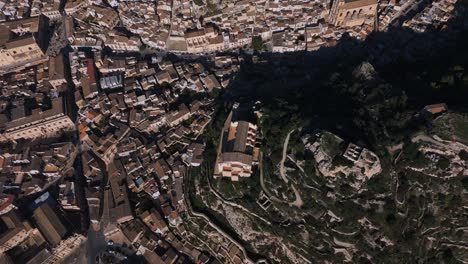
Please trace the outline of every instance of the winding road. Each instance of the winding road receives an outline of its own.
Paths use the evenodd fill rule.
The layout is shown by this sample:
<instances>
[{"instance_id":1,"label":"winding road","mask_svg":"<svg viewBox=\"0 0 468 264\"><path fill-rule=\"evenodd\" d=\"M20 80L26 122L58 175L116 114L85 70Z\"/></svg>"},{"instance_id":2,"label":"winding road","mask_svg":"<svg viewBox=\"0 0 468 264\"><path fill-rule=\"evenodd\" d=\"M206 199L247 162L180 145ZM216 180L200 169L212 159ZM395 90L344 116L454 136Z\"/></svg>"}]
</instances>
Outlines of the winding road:
<instances>
[{"instance_id":1,"label":"winding road","mask_svg":"<svg viewBox=\"0 0 468 264\"><path fill-rule=\"evenodd\" d=\"M210 180L210 176L208 176L208 185L210 189L211 193L213 193L220 201L221 202L232 207L239 209L243 211L251 216L255 217L269 225L271 225L271 222L264 218L254 213L242 206L236 203L229 201L222 196L212 185L211 181Z\"/></svg>"},{"instance_id":2,"label":"winding road","mask_svg":"<svg viewBox=\"0 0 468 264\"><path fill-rule=\"evenodd\" d=\"M189 217L193 217L200 218L206 221L207 224L209 225L237 246L242 252L247 262L252 264L255 263L268 263L268 261L264 259L261 259L255 262L249 257L245 248L245 247L228 234L221 228L214 224L208 216L200 212L195 211L192 206L189 199L190 195L188 192L187 185L186 187L185 183L190 183L187 178L188 178L190 174L188 170L187 173L183 175L184 179L184 183L183 187L184 197L185 204L187 205L187 212L189 216ZM190 166L189 169L190 171Z\"/></svg>"},{"instance_id":3,"label":"winding road","mask_svg":"<svg viewBox=\"0 0 468 264\"><path fill-rule=\"evenodd\" d=\"M285 202L274 195L270 193L270 192L266 187L264 180L263 163L263 154L264 153L260 152L260 156L259 160L260 160L259 164L260 176L260 184L264 192L268 197L271 200L280 203L285 203Z\"/></svg>"},{"instance_id":4,"label":"winding road","mask_svg":"<svg viewBox=\"0 0 468 264\"><path fill-rule=\"evenodd\" d=\"M283 144L282 158L280 164L280 175L287 185L289 181L287 177L285 170L284 163L287 157L287 151L290 138L290 136L294 131L296 129L292 129L287 135ZM288 204L291 206L301 207L303 204L300 194L296 187L291 183L290 187L292 188L295 194L295 201Z\"/></svg>"},{"instance_id":5,"label":"winding road","mask_svg":"<svg viewBox=\"0 0 468 264\"><path fill-rule=\"evenodd\" d=\"M280 164L280 175L285 183L288 183L288 179L287 179L285 170L284 165L287 155L287 150L290 138L290 136L294 131L296 129L292 129L287 135L283 144L283 148L282 157Z\"/></svg>"}]
</instances>

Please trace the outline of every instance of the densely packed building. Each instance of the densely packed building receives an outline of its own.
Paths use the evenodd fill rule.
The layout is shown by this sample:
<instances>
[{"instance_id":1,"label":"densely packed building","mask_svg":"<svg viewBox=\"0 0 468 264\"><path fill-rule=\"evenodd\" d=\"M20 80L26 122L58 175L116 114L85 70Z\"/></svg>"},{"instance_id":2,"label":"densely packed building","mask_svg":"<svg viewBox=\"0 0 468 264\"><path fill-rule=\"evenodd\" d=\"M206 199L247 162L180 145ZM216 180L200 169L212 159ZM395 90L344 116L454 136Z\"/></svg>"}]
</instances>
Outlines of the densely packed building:
<instances>
[{"instance_id":1,"label":"densely packed building","mask_svg":"<svg viewBox=\"0 0 468 264\"><path fill-rule=\"evenodd\" d=\"M115 30L107 30L93 37L79 32L85 24L67 15L54 23L43 15L0 24L1 34L8 37L2 47L2 56L20 56L2 61L1 84L0 141L1 225L9 227L0 233L1 260L34 263L55 263L76 255L86 247L87 239L81 235L81 223L77 226L74 217L86 210L92 227L101 229L107 241L113 241L112 249L129 244L132 253L120 256L110 249L96 256L104 259L141 256L149 262L162 261L208 261L211 256L187 242L200 239L185 229L185 222L189 218L184 197L184 179L190 166L201 166L205 144L198 139L210 121L213 110L210 93L228 86L232 75L238 70L243 58L236 56L216 56L209 63L163 60L157 56L139 57L141 41L139 37L122 35ZM230 237L226 237L224 253L217 253L238 261L246 257ZM93 13L102 12L101 22L91 27L112 28L116 25L111 10L93 6ZM39 41L39 32L58 22L54 36L49 40ZM137 206L133 197L140 197L150 203L160 203L159 211L147 206ZM69 6L70 13L80 14L85 4ZM210 230L210 235L225 237L218 229ZM16 68L18 60L32 61ZM229 249L239 253L228 257ZM20 220L10 220L4 215L10 215ZM67 45L71 48L66 51L61 49ZM18 205L22 200L30 202Z\"/></svg>"},{"instance_id":2,"label":"densely packed building","mask_svg":"<svg viewBox=\"0 0 468 264\"><path fill-rule=\"evenodd\" d=\"M108 48L116 52L163 51L178 53L212 53L220 51L235 51L241 48L253 47L253 40L261 41L265 50L275 52L290 52L304 50L315 50L321 47L334 46L345 33L362 40L374 30L384 30L394 23L400 17L406 15L418 6L419 2L411 0L393 1L361 0L325 1L321 0L301 1L229 1L216 5L199 6L195 1L160 1L155 5L150 1L111 1L108 6L90 1L66 1L63 12L72 17L71 24L77 29L74 35L68 29L68 36L72 46L79 47L91 47L95 49ZM422 11L402 24L417 31L424 31L429 26L443 26L453 15L455 0L430 2ZM33 2L31 7L31 16L43 15L53 22L62 19L56 14L58 6L54 0L49 2ZM39 51L29 55L34 58L21 58L27 60L38 59L42 55ZM14 48L13 43L8 49Z\"/></svg>"},{"instance_id":3,"label":"densely packed building","mask_svg":"<svg viewBox=\"0 0 468 264\"><path fill-rule=\"evenodd\" d=\"M248 257L243 249L233 238L199 215L192 215L186 199L184 182L191 168L202 166L205 143L200 137L214 116L213 95L228 86L245 58L234 51L254 46L260 41L264 50L278 52L310 51L333 45L345 34L362 39L375 29L384 30L412 5L411 1L392 2L365 0L328 2L320 0L292 1L268 1L260 0L226 1L218 5L185 0L135 1L112 0L106 2L81 0L17 1L0 1L0 263L14 260L23 263L57 263L77 254L91 241L82 235L87 229L88 219L93 229L100 230L108 243L96 257L107 259L143 258L150 263L182 263L186 260L205 264L212 256L227 263L244 263ZM259 154L255 146L257 126L249 122L230 118L226 120L215 174L233 179L250 176ZM454 1L443 0L433 2L403 25L422 32L431 25L442 25L452 17ZM167 52L187 56L189 60L162 56ZM210 53L205 59L194 59L193 54ZM195 232L199 226L205 226L202 232ZM218 55L228 50L230 55Z\"/></svg>"}]
</instances>

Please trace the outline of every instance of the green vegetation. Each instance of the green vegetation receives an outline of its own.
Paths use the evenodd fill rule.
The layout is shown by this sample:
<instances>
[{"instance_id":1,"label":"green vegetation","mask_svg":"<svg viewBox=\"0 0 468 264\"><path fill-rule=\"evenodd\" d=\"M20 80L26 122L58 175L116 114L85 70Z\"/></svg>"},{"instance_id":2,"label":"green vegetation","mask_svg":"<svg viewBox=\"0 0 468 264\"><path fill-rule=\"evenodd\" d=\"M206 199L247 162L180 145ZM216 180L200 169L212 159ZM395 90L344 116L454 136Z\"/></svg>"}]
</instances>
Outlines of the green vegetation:
<instances>
[{"instance_id":1,"label":"green vegetation","mask_svg":"<svg viewBox=\"0 0 468 264\"><path fill-rule=\"evenodd\" d=\"M239 182L234 182L229 179L225 178L220 178L212 181L213 187L219 191L226 199L235 199L242 203L248 203L250 204L255 203L261 190L260 184L259 173L258 169L254 169L251 177L245 178L241 178Z\"/></svg>"},{"instance_id":2,"label":"green vegetation","mask_svg":"<svg viewBox=\"0 0 468 264\"><path fill-rule=\"evenodd\" d=\"M460 158L465 161L468 162L468 152L464 150L461 150L459 154Z\"/></svg>"},{"instance_id":3,"label":"green vegetation","mask_svg":"<svg viewBox=\"0 0 468 264\"><path fill-rule=\"evenodd\" d=\"M264 178L265 184L267 189L271 191L275 196L283 198L283 196L288 200L293 200L295 196L293 191L281 178L275 171L275 166L277 163L272 161L272 159L264 156L263 167Z\"/></svg>"},{"instance_id":4,"label":"green vegetation","mask_svg":"<svg viewBox=\"0 0 468 264\"><path fill-rule=\"evenodd\" d=\"M451 113L442 116L438 118L434 121L434 132L442 138L446 140L456 140L468 145L468 117L460 114L455 113Z\"/></svg>"},{"instance_id":5,"label":"green vegetation","mask_svg":"<svg viewBox=\"0 0 468 264\"><path fill-rule=\"evenodd\" d=\"M109 117L107 116L103 116L97 123L96 125L99 127L102 127L108 124L109 120Z\"/></svg>"},{"instance_id":6,"label":"green vegetation","mask_svg":"<svg viewBox=\"0 0 468 264\"><path fill-rule=\"evenodd\" d=\"M208 11L206 15L208 16L212 16L217 15L222 13L222 10L219 9L217 5L218 4L213 3L211 0L207 0L207 7Z\"/></svg>"},{"instance_id":7,"label":"green vegetation","mask_svg":"<svg viewBox=\"0 0 468 264\"><path fill-rule=\"evenodd\" d=\"M441 156L438 161L437 164L438 167L443 170L447 169L450 165L450 160L448 158L444 157Z\"/></svg>"},{"instance_id":8,"label":"green vegetation","mask_svg":"<svg viewBox=\"0 0 468 264\"><path fill-rule=\"evenodd\" d=\"M468 190L468 177L464 177L461 181L464 189L466 190L464 191Z\"/></svg>"},{"instance_id":9,"label":"green vegetation","mask_svg":"<svg viewBox=\"0 0 468 264\"><path fill-rule=\"evenodd\" d=\"M297 160L302 160L305 158L306 152L305 146L301 139L301 135L302 135L301 131L296 130L291 134L290 139L288 146L288 154L289 152L291 153L295 156Z\"/></svg>"},{"instance_id":10,"label":"green vegetation","mask_svg":"<svg viewBox=\"0 0 468 264\"><path fill-rule=\"evenodd\" d=\"M192 124L195 119L195 116L191 115L193 116L191 116L186 120L183 121L182 124L187 127L188 127Z\"/></svg>"},{"instance_id":11,"label":"green vegetation","mask_svg":"<svg viewBox=\"0 0 468 264\"><path fill-rule=\"evenodd\" d=\"M165 81L165 82L162 83L161 86L164 90L165 89L171 90L172 89L172 85L169 83Z\"/></svg>"},{"instance_id":12,"label":"green vegetation","mask_svg":"<svg viewBox=\"0 0 468 264\"><path fill-rule=\"evenodd\" d=\"M93 16L90 15L86 17L83 21L88 24L90 24L94 22L94 20L95 20Z\"/></svg>"},{"instance_id":13,"label":"green vegetation","mask_svg":"<svg viewBox=\"0 0 468 264\"><path fill-rule=\"evenodd\" d=\"M305 159L304 172L308 175L314 175L315 173L315 161L313 156L311 152L306 152L304 159Z\"/></svg>"},{"instance_id":14,"label":"green vegetation","mask_svg":"<svg viewBox=\"0 0 468 264\"><path fill-rule=\"evenodd\" d=\"M454 228L444 228L459 225L463 201L462 191L468 187L467 178L457 177L442 180L407 168L409 166L419 168L438 166L441 170L450 167L450 159L441 157L435 165L419 149L419 144L410 141L416 132L430 131L429 120L422 120L415 115L426 105L445 101L453 112L464 112L468 93L468 34L462 35L457 49L439 32L429 36L392 31L375 33L364 43L349 41L329 49L337 55L321 51L315 54L288 54L264 64L246 62L223 96L211 125L204 135L208 146L205 154L208 164L213 164L219 139L219 132L230 108L228 102L250 103L260 101L263 116L258 123L263 137L264 168L265 184L277 197L291 201L296 196L275 172L281 158L282 144L287 134L293 129L303 128L301 132L292 133L288 152L304 162L304 173L298 171L288 172L289 178L297 187L304 202L303 207L299 208L275 201L267 213L259 209L255 213L264 214L275 223L268 227L258 221L255 225L255 230L273 230L307 257L314 257L319 262L325 257L333 262L341 262L341 257L335 257L327 235L335 236L334 232L352 233L356 231L357 235L337 234L339 240L353 243L359 252L364 252L382 263L404 262L419 263L441 263L442 259L453 259L457 252L453 250L427 250L423 242L429 235L456 240ZM325 129L345 139L372 150L379 155L383 170L381 174L372 178L357 193L344 178L337 177L336 182L328 182L316 172L316 164L310 152L305 150L299 139L301 134L315 135ZM223 195L255 211L254 202L258 195L258 182L255 177L238 183L221 180L211 182ZM435 133L448 140L454 136L460 141L467 139L466 117L460 114L448 114L433 121ZM324 147L333 159L333 165L352 165L341 156L345 146L334 137L326 135L322 138ZM394 243L390 250L377 250L368 243L368 238L382 238L379 233ZM403 143L403 147L395 164L388 154L387 146ZM357 221L363 217L367 218L376 229L365 230ZM309 232L309 240L297 239L302 227ZM360 73L368 60L375 74ZM329 221L328 210L337 215L342 221ZM210 205L212 197L204 192L203 201ZM253 39L254 49L260 50L262 42ZM468 159L467 152L460 152L462 159ZM200 180L199 186L207 185L206 178ZM367 261L356 255L356 263ZM260 252L268 252L269 248L259 248ZM380 247L384 242L375 241ZM296 219L305 220L299 224ZM295 168L289 161L288 166ZM432 44L433 39L439 44Z\"/></svg>"},{"instance_id":15,"label":"green vegetation","mask_svg":"<svg viewBox=\"0 0 468 264\"><path fill-rule=\"evenodd\" d=\"M340 166L351 167L355 164L353 162L347 159L340 155L337 156L336 155L332 162L333 165L336 166Z\"/></svg>"},{"instance_id":16,"label":"green vegetation","mask_svg":"<svg viewBox=\"0 0 468 264\"><path fill-rule=\"evenodd\" d=\"M263 41L261 37L257 36L256 36L252 38L252 45L253 49L259 52L260 51L264 50L265 48L264 42Z\"/></svg>"},{"instance_id":17,"label":"green vegetation","mask_svg":"<svg viewBox=\"0 0 468 264\"><path fill-rule=\"evenodd\" d=\"M199 6L203 6L204 4L203 0L194 0L194 3Z\"/></svg>"},{"instance_id":18,"label":"green vegetation","mask_svg":"<svg viewBox=\"0 0 468 264\"><path fill-rule=\"evenodd\" d=\"M326 132L324 133L323 133L320 139L321 145L321 146L328 155L332 158L342 153L342 149L340 146L342 142L334 135L330 133Z\"/></svg>"},{"instance_id":19,"label":"green vegetation","mask_svg":"<svg viewBox=\"0 0 468 264\"><path fill-rule=\"evenodd\" d=\"M419 168L423 168L429 164L429 161L422 152L419 151L419 149L420 145L416 143L411 143L407 145L403 148L403 149L400 157L399 166L403 167L406 165L408 165Z\"/></svg>"},{"instance_id":20,"label":"green vegetation","mask_svg":"<svg viewBox=\"0 0 468 264\"><path fill-rule=\"evenodd\" d=\"M155 204L152 199L149 195L143 192L142 193L138 195L136 201L131 201L135 203L133 204L138 204L138 207L137 212L140 214L153 208L155 208ZM133 194L129 196L132 197Z\"/></svg>"},{"instance_id":21,"label":"green vegetation","mask_svg":"<svg viewBox=\"0 0 468 264\"><path fill-rule=\"evenodd\" d=\"M50 97L51 96L45 96L44 100L43 100L41 108L43 111L46 110L51 109L52 107L52 101Z\"/></svg>"},{"instance_id":22,"label":"green vegetation","mask_svg":"<svg viewBox=\"0 0 468 264\"><path fill-rule=\"evenodd\" d=\"M199 212L209 215L212 220L224 228L229 232L236 234L225 218L218 213L207 207L205 203L200 196L196 195L195 184L190 184L189 191L189 198L193 209ZM190 182L194 182L197 178L201 182L204 177L203 175L203 171L201 167L191 168ZM203 184L198 184L202 188L207 188L207 183Z\"/></svg>"},{"instance_id":23,"label":"green vegetation","mask_svg":"<svg viewBox=\"0 0 468 264\"><path fill-rule=\"evenodd\" d=\"M180 153L184 148L185 150L185 145L184 145L180 143L176 142L176 143L167 148L166 147L166 152L170 154L172 154L178 152Z\"/></svg>"},{"instance_id":24,"label":"green vegetation","mask_svg":"<svg viewBox=\"0 0 468 264\"><path fill-rule=\"evenodd\" d=\"M277 154L276 158L273 158L273 161L277 162L281 159L282 143L290 131L300 126L303 122L297 112L298 108L294 106L289 107L286 101L279 100L271 107L264 107L264 113L260 121L260 126L264 139L262 146L267 154Z\"/></svg>"},{"instance_id":25,"label":"green vegetation","mask_svg":"<svg viewBox=\"0 0 468 264\"><path fill-rule=\"evenodd\" d=\"M390 180L388 176L383 174L376 177L371 178L367 183L367 187L369 191L369 194L376 194L388 192L391 185L390 184Z\"/></svg>"}]
</instances>

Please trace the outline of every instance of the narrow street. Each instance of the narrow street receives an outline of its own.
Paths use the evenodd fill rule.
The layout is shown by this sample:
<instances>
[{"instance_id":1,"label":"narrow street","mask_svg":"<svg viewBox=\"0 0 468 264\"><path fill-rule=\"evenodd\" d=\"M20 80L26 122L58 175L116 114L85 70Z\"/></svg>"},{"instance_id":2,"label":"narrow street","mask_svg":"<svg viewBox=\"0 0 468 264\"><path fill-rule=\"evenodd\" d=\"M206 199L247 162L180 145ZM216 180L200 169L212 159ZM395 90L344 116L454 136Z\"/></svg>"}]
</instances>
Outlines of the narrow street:
<instances>
[{"instance_id":1,"label":"narrow street","mask_svg":"<svg viewBox=\"0 0 468 264\"><path fill-rule=\"evenodd\" d=\"M100 253L100 252L106 248L107 243L106 243L102 228L100 228L96 230L92 227L88 229L87 238L87 250L88 264L95 263L96 256Z\"/></svg>"}]
</instances>

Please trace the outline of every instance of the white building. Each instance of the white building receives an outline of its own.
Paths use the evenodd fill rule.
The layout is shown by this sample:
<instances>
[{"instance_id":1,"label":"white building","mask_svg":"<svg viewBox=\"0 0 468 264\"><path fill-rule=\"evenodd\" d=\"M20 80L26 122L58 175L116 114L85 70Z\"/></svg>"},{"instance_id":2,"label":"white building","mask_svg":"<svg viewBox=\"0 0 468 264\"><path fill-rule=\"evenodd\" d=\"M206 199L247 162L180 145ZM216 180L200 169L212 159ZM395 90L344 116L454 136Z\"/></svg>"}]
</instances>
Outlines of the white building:
<instances>
[{"instance_id":1,"label":"white building","mask_svg":"<svg viewBox=\"0 0 468 264\"><path fill-rule=\"evenodd\" d=\"M252 169L253 163L256 158L254 155L254 147L257 130L257 126L251 123L244 121L240 121L232 122L232 117L233 113L231 112L225 123L220 140L220 146L218 152L214 176L215 178L222 177L228 177L233 181L238 181L240 177L250 177L252 173Z\"/></svg>"}]
</instances>

